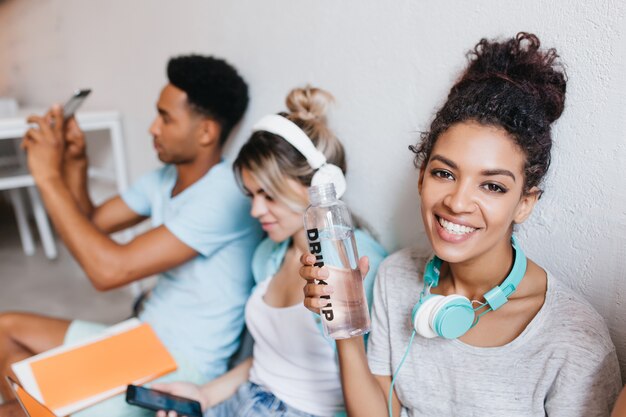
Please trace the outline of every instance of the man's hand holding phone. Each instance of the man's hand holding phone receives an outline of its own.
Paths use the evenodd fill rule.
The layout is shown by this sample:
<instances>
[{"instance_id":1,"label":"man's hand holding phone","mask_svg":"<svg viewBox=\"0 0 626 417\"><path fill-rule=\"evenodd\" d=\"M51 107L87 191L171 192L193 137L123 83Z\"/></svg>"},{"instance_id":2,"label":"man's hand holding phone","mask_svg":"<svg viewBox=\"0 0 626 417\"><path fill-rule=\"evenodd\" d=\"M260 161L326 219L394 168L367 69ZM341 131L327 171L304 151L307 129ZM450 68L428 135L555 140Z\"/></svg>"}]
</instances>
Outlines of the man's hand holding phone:
<instances>
[{"instance_id":1,"label":"man's hand holding phone","mask_svg":"<svg viewBox=\"0 0 626 417\"><path fill-rule=\"evenodd\" d=\"M63 108L59 105L55 105L43 116L32 115L27 119L28 123L36 126L29 129L23 139L22 146L27 152L27 160L30 171L36 181L42 181L48 178L65 177L75 172L79 175L83 175L87 165L84 134L80 129L73 115L74 112L87 95L89 90L81 90L70 99ZM64 114L65 108L70 111L70 116Z\"/></svg>"},{"instance_id":2,"label":"man's hand holding phone","mask_svg":"<svg viewBox=\"0 0 626 417\"><path fill-rule=\"evenodd\" d=\"M86 160L86 151L85 136L73 115L64 122L63 136L65 143L64 160L67 162L71 162L79 160L81 161Z\"/></svg>"},{"instance_id":3,"label":"man's hand holding phone","mask_svg":"<svg viewBox=\"0 0 626 417\"><path fill-rule=\"evenodd\" d=\"M72 96L64 105L62 110L63 120L63 132L66 146L65 151L65 158L66 162L71 162L75 160L82 160L86 159L86 150L84 134L80 129L74 115L91 91L88 89L82 89L75 92Z\"/></svg>"},{"instance_id":4,"label":"man's hand holding phone","mask_svg":"<svg viewBox=\"0 0 626 417\"><path fill-rule=\"evenodd\" d=\"M36 182L40 185L40 182L50 179L62 178L62 170L65 145L63 135L62 111L60 107L54 107L44 116L32 115L28 117L27 122L36 126L28 129L24 136L22 143L22 148L26 150L29 169Z\"/></svg>"}]
</instances>

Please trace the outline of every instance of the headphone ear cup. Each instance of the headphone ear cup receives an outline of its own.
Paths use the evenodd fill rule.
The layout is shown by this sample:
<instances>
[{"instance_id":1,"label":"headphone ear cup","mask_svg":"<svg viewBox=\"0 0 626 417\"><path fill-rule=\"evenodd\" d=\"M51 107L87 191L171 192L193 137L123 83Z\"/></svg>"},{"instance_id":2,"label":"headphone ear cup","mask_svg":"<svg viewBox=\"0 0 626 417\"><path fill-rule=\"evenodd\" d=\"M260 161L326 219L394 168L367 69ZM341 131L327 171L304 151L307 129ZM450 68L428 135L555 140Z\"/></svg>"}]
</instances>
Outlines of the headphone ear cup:
<instances>
[{"instance_id":1,"label":"headphone ear cup","mask_svg":"<svg viewBox=\"0 0 626 417\"><path fill-rule=\"evenodd\" d=\"M412 314L412 322L416 333L425 338L433 338L438 336L431 326L430 319L433 308L445 297L441 295L429 294L414 306Z\"/></svg>"},{"instance_id":2,"label":"headphone ear cup","mask_svg":"<svg viewBox=\"0 0 626 417\"><path fill-rule=\"evenodd\" d=\"M338 166L326 163L319 168L312 177L311 186L315 186L329 183L333 183L334 185L337 198L339 198L345 193L347 186L344 174Z\"/></svg>"},{"instance_id":3,"label":"headphone ear cup","mask_svg":"<svg viewBox=\"0 0 626 417\"><path fill-rule=\"evenodd\" d=\"M475 319L475 313L471 303L468 298L457 294L453 294L442 298L434 305L430 312L429 325L437 335L447 339L455 339L462 336L471 329Z\"/></svg>"}]
</instances>

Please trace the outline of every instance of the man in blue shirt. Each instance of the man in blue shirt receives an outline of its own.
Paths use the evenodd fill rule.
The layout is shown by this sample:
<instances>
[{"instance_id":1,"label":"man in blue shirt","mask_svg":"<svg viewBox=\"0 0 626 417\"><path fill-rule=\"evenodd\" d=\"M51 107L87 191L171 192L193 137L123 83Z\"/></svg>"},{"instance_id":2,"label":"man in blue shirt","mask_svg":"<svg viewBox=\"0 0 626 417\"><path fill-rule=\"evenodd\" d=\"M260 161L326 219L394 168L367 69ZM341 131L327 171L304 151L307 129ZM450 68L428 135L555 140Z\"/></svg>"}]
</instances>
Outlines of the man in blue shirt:
<instances>
[{"instance_id":1,"label":"man in blue shirt","mask_svg":"<svg viewBox=\"0 0 626 417\"><path fill-rule=\"evenodd\" d=\"M250 269L252 254L262 235L258 225L249 215L249 203L238 188L230 164L221 159L222 148L231 130L242 117L248 102L247 85L232 66L220 59L193 55L170 59L167 70L169 81L162 90L157 103L157 115L150 129L158 156L165 166L144 176L126 192L95 208L87 193L87 164L84 136L73 118L64 123L61 107L55 106L43 117L31 116L28 121L39 125L26 133L23 144L27 152L29 167L58 233L96 288L103 291L121 286L155 274L159 275L157 284L143 304L139 318L151 325L176 359L179 366L178 377L206 382L225 372L228 359L236 350L243 325L243 307L253 284ZM0 371L11 376L10 363L101 331L106 327L99 324L65 320L24 313L0 314ZM125 244L119 244L107 235L134 225L149 217L154 228ZM120 409L120 399L104 403L80 413L99 415L137 415L139 408ZM4 385L1 392L5 399L12 397ZM0 406L0 416L8 409L10 405Z\"/></svg>"}]
</instances>

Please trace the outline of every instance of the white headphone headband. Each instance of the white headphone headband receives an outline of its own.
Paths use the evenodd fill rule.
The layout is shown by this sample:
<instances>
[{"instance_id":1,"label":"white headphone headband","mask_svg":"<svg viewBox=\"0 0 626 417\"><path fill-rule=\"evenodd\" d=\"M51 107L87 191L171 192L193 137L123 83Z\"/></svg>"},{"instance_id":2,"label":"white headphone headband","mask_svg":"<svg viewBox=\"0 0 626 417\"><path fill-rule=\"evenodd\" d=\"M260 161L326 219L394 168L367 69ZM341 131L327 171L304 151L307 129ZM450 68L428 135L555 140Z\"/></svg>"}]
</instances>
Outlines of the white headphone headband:
<instances>
[{"instance_id":1,"label":"white headphone headband","mask_svg":"<svg viewBox=\"0 0 626 417\"><path fill-rule=\"evenodd\" d=\"M346 181L342 171L338 166L328 163L323 153L318 150L305 132L294 123L286 118L279 115L267 115L260 120L252 127L253 131L265 131L277 135L285 140L293 146L304 156L308 163L315 172L311 180L311 186L315 186L328 183L334 184L337 197L340 198L344 193L346 189Z\"/></svg>"},{"instance_id":2,"label":"white headphone headband","mask_svg":"<svg viewBox=\"0 0 626 417\"><path fill-rule=\"evenodd\" d=\"M326 163L326 159L323 153L316 148L311 140L301 128L291 121L286 118L279 115L267 115L258 121L252 128L253 131L266 131L280 136L296 148L306 159L309 164L315 171Z\"/></svg>"}]
</instances>

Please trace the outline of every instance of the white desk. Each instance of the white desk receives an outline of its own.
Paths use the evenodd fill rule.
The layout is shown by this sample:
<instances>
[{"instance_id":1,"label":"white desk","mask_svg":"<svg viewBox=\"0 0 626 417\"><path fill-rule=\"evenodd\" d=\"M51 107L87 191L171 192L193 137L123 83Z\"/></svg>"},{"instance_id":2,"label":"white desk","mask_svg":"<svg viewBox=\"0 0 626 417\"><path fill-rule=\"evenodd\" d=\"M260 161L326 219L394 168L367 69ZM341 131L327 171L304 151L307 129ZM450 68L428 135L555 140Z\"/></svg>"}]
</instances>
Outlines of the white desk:
<instances>
[{"instance_id":1,"label":"white desk","mask_svg":"<svg viewBox=\"0 0 626 417\"><path fill-rule=\"evenodd\" d=\"M109 111L101 112L79 112L76 116L79 125L84 132L103 130L109 130L115 168L115 179L118 191L123 193L128 187L128 179L125 161L125 156L121 123L121 118L118 112ZM31 114L43 114L42 110L36 111L21 110L18 116L7 118L0 118L0 140L21 138L30 126L26 122L26 117ZM9 172L0 172L0 190L33 186L34 180L25 168L12 169L13 176L8 176ZM107 174L97 170L90 170L91 175L98 177L109 178Z\"/></svg>"},{"instance_id":2,"label":"white desk","mask_svg":"<svg viewBox=\"0 0 626 417\"><path fill-rule=\"evenodd\" d=\"M26 167L25 162L0 169L0 190L9 190L12 202L16 211L18 226L24 250L28 254L34 253L34 246L30 231L19 192L19 188L26 188L30 195L36 222L40 233L45 254L49 258L56 258L57 254L56 248L45 210L35 186L34 180ZM108 130L110 137L115 168L115 172L113 176L103 171L90 168L89 173L90 177L113 179L120 194L128 188L128 183L120 113L113 111L103 111L101 112L78 112L76 117L81 129L85 132L101 130ZM41 109L23 109L14 117L0 118L0 140L21 138L29 127L26 121L27 116L31 114L44 114ZM133 234L127 234L124 238L131 238Z\"/></svg>"}]
</instances>

